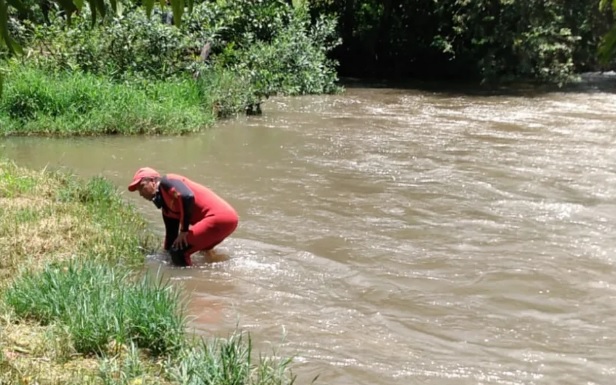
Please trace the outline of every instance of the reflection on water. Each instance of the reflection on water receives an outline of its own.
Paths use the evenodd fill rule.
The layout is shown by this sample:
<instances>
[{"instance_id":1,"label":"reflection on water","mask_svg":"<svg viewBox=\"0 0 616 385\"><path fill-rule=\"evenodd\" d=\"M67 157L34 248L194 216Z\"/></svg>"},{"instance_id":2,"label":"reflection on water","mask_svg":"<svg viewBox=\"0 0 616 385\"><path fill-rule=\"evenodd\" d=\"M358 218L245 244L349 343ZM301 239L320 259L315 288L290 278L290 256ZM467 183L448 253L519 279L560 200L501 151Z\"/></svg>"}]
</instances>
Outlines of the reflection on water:
<instances>
[{"instance_id":1,"label":"reflection on water","mask_svg":"<svg viewBox=\"0 0 616 385\"><path fill-rule=\"evenodd\" d=\"M149 256L146 265L152 272L159 271L186 291L192 327L205 336L226 336L238 327L250 331L256 347L266 353L279 346L282 354L296 355L298 383L308 383L319 373L318 383L343 385L370 384L611 384L616 376L616 301L615 258L616 189L614 131L616 95L598 89L524 96L519 92L506 95L450 93L428 90L350 88L345 95L273 99L266 104L264 116L228 121L201 135L183 137L54 139L6 138L0 144L2 154L30 167L67 167L82 176L103 175L124 189L137 168L148 165L164 172L180 173L208 185L235 206L241 217L238 230L215 250L223 257L212 260L200 254L193 268L170 268L164 255ZM161 214L149 203L126 191L125 198L136 205L162 235Z\"/></svg>"}]
</instances>

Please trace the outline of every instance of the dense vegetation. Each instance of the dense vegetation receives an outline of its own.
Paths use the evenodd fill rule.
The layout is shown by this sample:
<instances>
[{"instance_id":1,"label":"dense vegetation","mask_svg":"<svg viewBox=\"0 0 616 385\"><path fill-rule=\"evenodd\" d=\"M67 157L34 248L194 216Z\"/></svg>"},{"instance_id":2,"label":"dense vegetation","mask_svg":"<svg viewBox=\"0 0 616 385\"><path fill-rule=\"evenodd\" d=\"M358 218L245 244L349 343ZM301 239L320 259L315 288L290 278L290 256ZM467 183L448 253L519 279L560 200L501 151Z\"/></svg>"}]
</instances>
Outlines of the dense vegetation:
<instances>
[{"instance_id":1,"label":"dense vegetation","mask_svg":"<svg viewBox=\"0 0 616 385\"><path fill-rule=\"evenodd\" d=\"M5 96L0 99L0 134L84 135L89 134L155 134L196 132L217 119L241 113L259 113L261 102L270 96L330 93L338 91L338 76L493 81L518 80L565 84L582 71L611 69L616 51L616 32L613 21L613 1L577 0L448 0L435 2L420 0L385 1L367 0L169 0L164 8L150 0L91 0L87 2L64 0L0 0L0 74L8 83L2 89Z\"/></svg>"},{"instance_id":2,"label":"dense vegetation","mask_svg":"<svg viewBox=\"0 0 616 385\"><path fill-rule=\"evenodd\" d=\"M187 45L203 45L207 39L214 43L213 51L218 53L230 49L235 53L257 42L271 44L277 30L293 23L288 10L309 7L313 19L327 20L329 26L337 20L336 36L342 37L342 45L329 45L324 52L336 48L330 56L340 61L341 75L466 78L470 75L478 79L527 78L553 82L566 81L576 72L609 67L615 45L612 1L605 0L564 1L512 0L447 0L438 2L419 0L386 1L366 0L259 0L255 1L193 0L170 0L168 9L177 17L154 12L153 16L175 22L181 31L165 33L168 55L181 55ZM58 0L57 4L74 19L91 9L98 10L90 16L101 15L107 20L115 19L109 15L120 15L137 30L154 28L143 21L130 16L139 3L149 15L155 9L153 0L143 0L135 3L125 0L91 0L87 2ZM12 16L7 26L0 25L1 37L10 47L16 31L10 25L26 20L39 26L54 16L53 0L4 0L0 4L0 17L8 11ZM117 55L127 54L125 47L117 43ZM120 70L132 60L129 54L117 69ZM188 38L183 45L176 40L181 36ZM247 59L244 55L236 55L235 60ZM6 8L5 1L14 6ZM313 43L324 44L317 39Z\"/></svg>"},{"instance_id":3,"label":"dense vegetation","mask_svg":"<svg viewBox=\"0 0 616 385\"><path fill-rule=\"evenodd\" d=\"M218 119L241 113L259 113L261 101L273 95L294 95L332 93L338 91L335 63L327 55L340 41L335 36L335 19L331 16L312 18L305 3L293 5L283 1L266 1L238 0L196 3L178 26L171 23L173 15L157 6L150 11L136 5L116 3L117 13L107 11L104 18L98 17L94 23L88 5L72 14L70 25L61 11L44 14L34 2L25 14L14 12L7 29L24 53L15 55L8 47L3 52L2 69L8 74L0 103L0 134L84 135L109 134L159 134L196 132Z\"/></svg>"},{"instance_id":4,"label":"dense vegetation","mask_svg":"<svg viewBox=\"0 0 616 385\"><path fill-rule=\"evenodd\" d=\"M608 68L609 54L603 64L598 61L597 49L612 23L609 1L603 0L600 9L599 0L452 0L435 1L415 0L312 0L314 13L333 12L339 15L339 33L344 43L334 51L334 57L340 61L340 74L346 76L371 76L426 77L442 79L473 79L485 81L512 79L534 80L560 83L570 80L576 72Z\"/></svg>"}]
</instances>

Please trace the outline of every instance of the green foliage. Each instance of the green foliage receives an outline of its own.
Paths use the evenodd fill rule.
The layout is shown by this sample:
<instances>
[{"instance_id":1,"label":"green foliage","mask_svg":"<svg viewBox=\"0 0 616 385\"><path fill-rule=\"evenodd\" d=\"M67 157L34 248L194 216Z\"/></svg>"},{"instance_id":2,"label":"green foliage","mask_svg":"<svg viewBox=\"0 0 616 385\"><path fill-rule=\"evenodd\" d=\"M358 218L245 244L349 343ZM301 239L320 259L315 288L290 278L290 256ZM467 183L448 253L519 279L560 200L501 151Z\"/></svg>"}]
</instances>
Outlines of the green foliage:
<instances>
[{"instance_id":1,"label":"green foliage","mask_svg":"<svg viewBox=\"0 0 616 385\"><path fill-rule=\"evenodd\" d=\"M257 96L266 97L277 94L297 95L310 94L333 93L339 90L335 84L337 77L333 63L326 55L340 42L330 40L334 34L336 25L333 19L322 16L311 26L309 16L305 9L297 9L289 25L279 31L272 39L271 43L257 42L246 50L236 54L234 67L237 72L246 74Z\"/></svg>"},{"instance_id":2,"label":"green foliage","mask_svg":"<svg viewBox=\"0 0 616 385\"><path fill-rule=\"evenodd\" d=\"M0 161L0 197L7 198L0 216L0 248L6 256L0 262L0 269L21 266L26 262L35 264L43 253L54 255L86 254L98 260L115 264L119 263L133 265L143 263L143 250L151 250L160 242L154 240L145 221L122 199L111 183L97 176L87 181L81 181L64 173L47 171L32 173L23 173L14 164ZM13 199L17 202L28 202L27 205L12 208ZM41 238L37 238L36 229L44 229Z\"/></svg>"},{"instance_id":3,"label":"green foliage","mask_svg":"<svg viewBox=\"0 0 616 385\"><path fill-rule=\"evenodd\" d=\"M122 3L117 0L90 0L85 1L81 0L56 0L52 3L45 3L49 5L57 5L62 11L67 23L70 25L73 16L79 12L89 13L91 24L93 27L96 23L99 15L104 19L107 14L110 7L114 15L120 15L123 8ZM19 19L24 19L31 20L34 3L30 1L12 0L0 0L0 47L4 46L12 53L21 53L21 45L14 40L10 32L9 25L9 17L13 11L17 11ZM186 5L191 11L193 6L193 0L170 0L167 2L160 2L161 6L165 4L169 4L174 14L174 24L177 26L181 25L181 21ZM141 0L140 3L145 8L146 14L150 17L156 0ZM47 19L48 16L46 12L43 19ZM37 4L42 8L42 3Z\"/></svg>"},{"instance_id":4,"label":"green foliage","mask_svg":"<svg viewBox=\"0 0 616 385\"><path fill-rule=\"evenodd\" d=\"M14 67L0 102L0 116L5 116L5 121L0 128L0 134L6 135L23 133L34 134L79 135L122 134L128 135L141 134L181 134L199 131L213 122L214 115L205 108L196 83L192 80L180 78L170 82L156 81L146 81L121 84L112 82L108 78L79 72L69 73L65 72L51 73L27 67Z\"/></svg>"},{"instance_id":5,"label":"green foliage","mask_svg":"<svg viewBox=\"0 0 616 385\"><path fill-rule=\"evenodd\" d=\"M558 30L554 28L540 28L538 27L522 35L523 38L514 44L514 51L520 59L517 65L517 71L521 75L542 81L562 84L566 83L572 79L575 73L575 69L573 61L573 48L578 38L572 36L571 31L565 28Z\"/></svg>"},{"instance_id":6,"label":"green foliage","mask_svg":"<svg viewBox=\"0 0 616 385\"><path fill-rule=\"evenodd\" d=\"M332 92L336 89L335 63L326 56L341 42L336 37L334 17L321 16L312 24L306 6L291 8L283 1L252 1L206 2L198 4L179 29L163 23L159 17L147 18L145 13L138 9L120 18L111 19L96 29L91 29L87 15L73 18L74 26L67 31L62 20L57 20L50 26L40 26L35 29L32 46L44 47L45 54L31 57L41 68L79 70L106 75L119 79L139 77L146 79L168 79L175 75L194 74L198 69L202 75L215 67L214 71L228 69L249 81L259 97L280 93L293 94ZM203 66L199 57L201 49L206 43L210 43L215 66ZM160 10L154 9L154 15L160 15ZM283 58L283 63L278 63L278 58Z\"/></svg>"},{"instance_id":7,"label":"green foliage","mask_svg":"<svg viewBox=\"0 0 616 385\"><path fill-rule=\"evenodd\" d=\"M102 206L105 210L112 209L114 205L121 203L122 199L117 195L115 187L102 177L93 177L85 183L78 183L66 178L64 187L58 191L58 200L62 202L78 202L82 204L87 204L87 207L97 207Z\"/></svg>"},{"instance_id":8,"label":"green foliage","mask_svg":"<svg viewBox=\"0 0 616 385\"><path fill-rule=\"evenodd\" d=\"M21 46L12 36L9 27L9 16L13 10L17 10L22 19L29 19L33 4L19 0L0 0L0 47L6 47L11 54L23 52ZM107 13L108 4L116 15L121 13L122 5L116 0L98 0L88 0L86 4L83 0L56 0L53 4L57 4L62 10L68 24L70 25L72 16L77 12L84 10L84 3L90 11L91 24L95 26L98 15L105 17ZM194 4L193 0L168 0L168 2L160 2L161 6L166 3L170 5L175 15L174 22L176 26L181 25L181 19L186 5L190 11ZM144 6L148 17L150 16L156 0L140 0L140 4ZM0 72L0 97L2 92L3 78L3 74Z\"/></svg>"},{"instance_id":9,"label":"green foliage","mask_svg":"<svg viewBox=\"0 0 616 385\"><path fill-rule=\"evenodd\" d=\"M484 80L495 80L505 77L522 78L561 83L570 80L574 74L573 55L575 45L580 39L572 34L563 17L564 8L559 3L540 1L526 1L512 0L496 3L485 0L470 2L463 0L450 0L446 7L440 9L440 17L446 21L435 41L437 47L449 55L455 61L463 63L473 63L471 71Z\"/></svg>"},{"instance_id":10,"label":"green foliage","mask_svg":"<svg viewBox=\"0 0 616 385\"><path fill-rule=\"evenodd\" d=\"M63 178L61 187L57 191L56 196L57 202L76 203L82 206L88 212L88 217L97 222L99 227L106 230L106 234L114 243L113 252L121 254L124 258L135 253L135 246L140 244L139 238L130 236L130 232L122 232L122 229L132 229L137 231L145 227L145 223L139 220L134 210L129 207L121 196L117 192L117 188L107 180L98 175L84 182L78 182L74 179ZM105 259L114 261L114 256L99 255ZM116 215L110 216L110 212Z\"/></svg>"},{"instance_id":11,"label":"green foliage","mask_svg":"<svg viewBox=\"0 0 616 385\"><path fill-rule=\"evenodd\" d=\"M189 61L194 61L194 57L190 56L190 52L198 52L198 43L181 34L177 28L161 23L159 18L147 19L141 11L130 12L125 18L116 19L107 26L96 30L97 40L100 46L100 52L90 45L89 50L84 49L81 55L87 54L91 62L97 62L101 66L105 64L109 67L102 71L115 77L120 77L132 74L139 74L146 78L165 79L184 69ZM107 57L106 64L101 61L101 57ZM79 44L80 48L85 46Z\"/></svg>"},{"instance_id":12,"label":"green foliage","mask_svg":"<svg viewBox=\"0 0 616 385\"><path fill-rule=\"evenodd\" d=\"M229 1L203 2L195 6L193 11L184 22L183 29L201 35L208 30L214 32L209 35L217 46L223 47L229 44L233 44L240 49L246 48L257 41L270 42L278 30L285 27L293 16L293 8L285 0L234 0Z\"/></svg>"},{"instance_id":13,"label":"green foliage","mask_svg":"<svg viewBox=\"0 0 616 385\"><path fill-rule=\"evenodd\" d=\"M280 2L269 2L278 6L278 11L265 7L265 14L253 19L244 16L256 12L256 5L251 2L240 1L227 3L221 2L223 9L218 10L203 6L197 6L191 17L197 18L203 15L210 17L219 14L225 14L232 22L233 28L218 24L210 35L212 39L218 37L224 42L222 31L232 31L237 34L232 38L228 33L226 38L234 40L223 47L216 55L213 65L204 65L197 71L201 76L199 80L202 96L220 117L227 117L245 109L257 108L263 99L276 94L296 95L307 94L330 93L340 91L336 85L337 77L335 70L336 63L327 57L328 53L340 44L335 31L336 23L334 18L323 16L312 22L305 6L290 8ZM186 25L193 30L193 19L188 19ZM230 7L234 7L232 12L227 14ZM265 25L269 26L267 32L263 29ZM243 31L240 37L237 31Z\"/></svg>"},{"instance_id":14,"label":"green foliage","mask_svg":"<svg viewBox=\"0 0 616 385\"><path fill-rule=\"evenodd\" d=\"M9 6L18 9L23 9L22 3L18 0L0 0L0 46L4 45L11 53L21 53L21 47L14 39L10 34L9 29L9 22L8 18L9 12Z\"/></svg>"},{"instance_id":15,"label":"green foliage","mask_svg":"<svg viewBox=\"0 0 616 385\"><path fill-rule=\"evenodd\" d=\"M598 50L600 59L602 63L607 63L611 60L616 56L616 26L609 30L603 38Z\"/></svg>"},{"instance_id":16,"label":"green foliage","mask_svg":"<svg viewBox=\"0 0 616 385\"><path fill-rule=\"evenodd\" d=\"M616 57L616 24L612 24L611 28L606 32L601 41L598 50L598 54L600 61L604 64L608 63ZM600 0L599 7L600 11L608 11L612 13L612 15L616 17L616 1Z\"/></svg>"},{"instance_id":17,"label":"green foliage","mask_svg":"<svg viewBox=\"0 0 616 385\"><path fill-rule=\"evenodd\" d=\"M122 355L118 354L110 356L105 356L100 359L99 373L99 377L104 385L126 385L139 382L133 382L140 379L142 383L152 384L154 382L143 382L147 377L145 376L146 372L145 366L139 355L139 351L134 343L130 343L126 354Z\"/></svg>"},{"instance_id":18,"label":"green foliage","mask_svg":"<svg viewBox=\"0 0 616 385\"><path fill-rule=\"evenodd\" d=\"M598 2L521 0L447 0L432 2L413 0L346 0L342 1L320 0L303 1L267 0L203 1L193 6L192 1L172 0L166 9L174 13L173 21L180 31L160 23L160 9L150 0L142 1L143 15L137 16L133 4L101 0L55 0L58 8L64 10L67 21L80 25L78 33L61 46L44 39L46 47L37 44L34 48L52 56L58 66L107 74L124 79L134 75L149 78L165 79L178 73L193 70L201 47L206 43L211 43L213 57L220 56L223 66L241 66L244 59L256 66L269 63L271 55L289 52L276 45L286 43L279 32L290 28L297 16L293 11L310 5L313 18L335 14L340 20L338 32L344 40L344 49L332 47L326 51L327 57L342 61L340 69L344 75L416 75L450 76L461 78L473 77L487 81L506 78L524 78L561 83L573 78L576 71L597 69L599 64L609 65L616 52L616 29L610 29L613 25L613 1L602 0ZM318 64L316 54L307 66L302 55L296 55L290 76L280 80L281 75L250 66L247 76L255 83L252 88L259 94L299 94L322 88L319 78L329 78L336 64L328 60ZM0 0L0 45L6 48L0 55L11 56L30 43L32 29L24 21L39 25L44 17L34 0ZM83 29L96 24L102 19L109 30L87 32ZM14 18L25 23L15 25ZM232 70L245 73L240 67ZM299 36L306 34L305 28Z\"/></svg>"},{"instance_id":19,"label":"green foliage","mask_svg":"<svg viewBox=\"0 0 616 385\"><path fill-rule=\"evenodd\" d=\"M212 106L212 111L217 117L224 118L230 117L245 111L247 107L258 104L261 99L256 96L250 83L248 77L242 74L218 67L203 73L197 80L200 94L204 101L205 105Z\"/></svg>"},{"instance_id":20,"label":"green foliage","mask_svg":"<svg viewBox=\"0 0 616 385\"><path fill-rule=\"evenodd\" d=\"M345 46L333 52L340 61L340 73L345 76L430 77L441 79L472 79L484 81L512 80L517 79L562 83L574 78L577 71L597 70L596 50L601 36L606 32L610 17L600 10L596 2L565 0L561 1L525 0L450 0L434 1L404 0L347 0L343 1L311 0L313 16L325 12L333 12L339 16L339 30ZM608 36L605 51L609 53L610 40Z\"/></svg>"},{"instance_id":21,"label":"green foliage","mask_svg":"<svg viewBox=\"0 0 616 385\"><path fill-rule=\"evenodd\" d=\"M143 10L137 9L121 17L111 19L97 28L91 28L87 12L74 18L72 27L67 29L62 19L56 18L50 26L40 25L34 28L32 46L44 48L44 54L36 55L31 49L32 59L39 67L69 70L78 70L110 76L117 79L126 79L136 76L148 79L166 79L186 69L189 63L195 62L194 56L200 47L197 41L181 33L178 28L162 23L160 17L148 18Z\"/></svg>"},{"instance_id":22,"label":"green foliage","mask_svg":"<svg viewBox=\"0 0 616 385\"><path fill-rule=\"evenodd\" d=\"M196 348L186 349L180 353L171 365L170 378L176 382L189 384L193 383L210 384L245 384L250 373L251 359L251 345L250 340L245 344L240 333L228 341L218 340L211 344L203 343Z\"/></svg>"},{"instance_id":23,"label":"green foliage","mask_svg":"<svg viewBox=\"0 0 616 385\"><path fill-rule=\"evenodd\" d=\"M140 347L149 349L153 354L161 354L175 351L182 346L185 321L182 317L182 309L177 292L165 283L146 278L136 281L132 279L127 271L91 261L75 261L65 264L49 265L41 272L25 272L4 292L4 299L14 310L17 316L47 324L58 322L66 328L77 351L83 353L94 353L98 354L107 350L107 344L111 342L123 344L131 342Z\"/></svg>"},{"instance_id":24,"label":"green foliage","mask_svg":"<svg viewBox=\"0 0 616 385\"><path fill-rule=\"evenodd\" d=\"M6 85L6 96L0 102L0 132L6 134L46 134L55 135L184 133L197 131L209 125L215 117L228 117L240 113L258 111L261 100L275 94L293 95L337 92L335 64L327 55L341 43L336 37L335 18L321 15L312 22L306 5L290 6L286 1L276 0L201 2L178 28L167 24L163 9L156 7L127 9L118 16L108 16L92 29L92 14L87 6L72 16L69 26L62 17L50 16L50 24L33 24L26 20L15 19L13 29L26 45L27 60L12 66L11 82ZM203 57L201 51L207 42L209 57Z\"/></svg>"}]
</instances>

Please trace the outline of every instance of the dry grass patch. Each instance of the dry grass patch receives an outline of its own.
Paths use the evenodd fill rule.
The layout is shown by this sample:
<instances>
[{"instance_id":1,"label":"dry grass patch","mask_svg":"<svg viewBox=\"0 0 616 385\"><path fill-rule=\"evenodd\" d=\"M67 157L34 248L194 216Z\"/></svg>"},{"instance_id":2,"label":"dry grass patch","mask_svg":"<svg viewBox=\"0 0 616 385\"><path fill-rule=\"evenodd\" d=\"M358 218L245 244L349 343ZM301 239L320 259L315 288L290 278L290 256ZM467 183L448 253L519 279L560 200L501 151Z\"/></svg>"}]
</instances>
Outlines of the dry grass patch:
<instances>
[{"instance_id":1,"label":"dry grass patch","mask_svg":"<svg viewBox=\"0 0 616 385\"><path fill-rule=\"evenodd\" d=\"M5 257L0 260L0 281L16 274L18 268L36 269L48 263L69 259L76 255L89 255L97 258L122 260L126 263L139 263L143 259L142 250L152 248L151 237L144 220L136 214L134 209L123 202L112 185L98 177L86 182L80 181L70 175L46 170L34 171L18 167L12 162L0 160L0 252Z\"/></svg>"},{"instance_id":2,"label":"dry grass patch","mask_svg":"<svg viewBox=\"0 0 616 385\"><path fill-rule=\"evenodd\" d=\"M6 205L8 213L3 216L0 225L0 251L5 255L10 256L0 262L0 268L12 271L19 267L24 268L33 268L40 267L51 260L57 261L69 257L79 249L75 247L75 243L84 243L96 234L93 228L86 224L74 213L63 210L54 210L50 203L42 204L33 200L32 204L24 209L14 207L10 204ZM34 211L29 220L19 219L25 209ZM23 204L24 199L18 204Z\"/></svg>"},{"instance_id":3,"label":"dry grass patch","mask_svg":"<svg viewBox=\"0 0 616 385\"><path fill-rule=\"evenodd\" d=\"M66 209L60 210L54 209L54 195L60 187L60 181L54 178L47 172L37 172L19 168L11 162L0 162L0 252L5 257L0 260L0 279L14 276L18 267L34 268L60 256L68 256L74 250L72 244L68 241L66 228L75 226L78 221L77 216Z\"/></svg>"},{"instance_id":4,"label":"dry grass patch","mask_svg":"<svg viewBox=\"0 0 616 385\"><path fill-rule=\"evenodd\" d=\"M67 340L58 331L56 326L42 326L32 323L16 323L7 317L0 319L0 384L29 384L50 385L83 384L92 383L87 379L93 379L98 375L99 361L93 357L85 357L75 354Z\"/></svg>"},{"instance_id":5,"label":"dry grass patch","mask_svg":"<svg viewBox=\"0 0 616 385\"><path fill-rule=\"evenodd\" d=\"M62 332L58 326L42 326L32 323L15 323L6 319L0 320L0 384L49 385L87 385L122 384L139 385L152 384L165 385L171 383L163 379L166 363L162 360L154 360L142 352L122 344L110 343L104 357L78 354L72 347L68 336ZM140 366L138 375L130 381L122 380L129 366Z\"/></svg>"}]
</instances>

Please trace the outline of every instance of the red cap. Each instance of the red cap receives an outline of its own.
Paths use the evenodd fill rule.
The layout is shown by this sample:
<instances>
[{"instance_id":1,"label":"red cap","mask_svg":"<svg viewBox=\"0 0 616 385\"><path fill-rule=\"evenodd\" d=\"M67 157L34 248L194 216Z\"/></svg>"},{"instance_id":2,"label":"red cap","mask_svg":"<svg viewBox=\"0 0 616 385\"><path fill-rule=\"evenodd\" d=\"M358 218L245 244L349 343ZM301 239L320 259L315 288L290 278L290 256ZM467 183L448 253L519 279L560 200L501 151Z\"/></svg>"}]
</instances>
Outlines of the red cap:
<instances>
[{"instance_id":1,"label":"red cap","mask_svg":"<svg viewBox=\"0 0 616 385\"><path fill-rule=\"evenodd\" d=\"M141 168L135 173L131 183L129 184L128 189L131 192L136 190L139 184L143 178L157 178L161 176L157 171L153 169L148 167L143 167L145 168Z\"/></svg>"}]
</instances>

